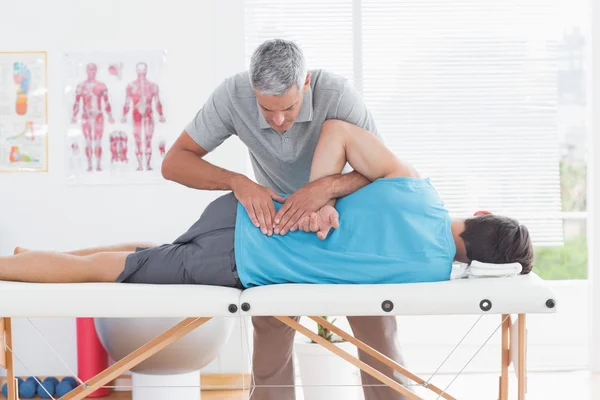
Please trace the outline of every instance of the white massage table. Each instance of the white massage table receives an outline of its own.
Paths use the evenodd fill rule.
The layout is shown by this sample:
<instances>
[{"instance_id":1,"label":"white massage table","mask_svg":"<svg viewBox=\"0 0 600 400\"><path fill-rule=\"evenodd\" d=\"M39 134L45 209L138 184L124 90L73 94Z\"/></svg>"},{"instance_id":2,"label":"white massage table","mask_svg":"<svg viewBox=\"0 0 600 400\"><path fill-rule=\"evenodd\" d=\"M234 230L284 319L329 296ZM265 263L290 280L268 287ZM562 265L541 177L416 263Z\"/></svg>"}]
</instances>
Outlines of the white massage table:
<instances>
[{"instance_id":1,"label":"white massage table","mask_svg":"<svg viewBox=\"0 0 600 400\"><path fill-rule=\"evenodd\" d=\"M556 313L556 300L552 291L545 282L532 272L526 276L453 280L446 282L393 285L308 285L292 284L268 286L244 290L207 286L164 285L142 285L115 283L51 284L0 282L0 289L3 299L0 304L0 336L5 341L0 349L0 363L7 371L9 386L9 400L16 400L16 391L13 362L11 317L133 317L185 317L183 321L62 397L63 400L81 399L198 327L213 317L236 316L273 316L356 366L411 399L422 399L400 384L323 339L287 316L308 316L409 378L446 399L455 399L450 394L411 373L401 366L317 316L434 315L494 314L501 315L502 349L502 360L499 392L500 400L508 400L508 369L512 360L518 378L519 400L526 399L526 314ZM513 324L511 314L519 315Z\"/></svg>"}]
</instances>

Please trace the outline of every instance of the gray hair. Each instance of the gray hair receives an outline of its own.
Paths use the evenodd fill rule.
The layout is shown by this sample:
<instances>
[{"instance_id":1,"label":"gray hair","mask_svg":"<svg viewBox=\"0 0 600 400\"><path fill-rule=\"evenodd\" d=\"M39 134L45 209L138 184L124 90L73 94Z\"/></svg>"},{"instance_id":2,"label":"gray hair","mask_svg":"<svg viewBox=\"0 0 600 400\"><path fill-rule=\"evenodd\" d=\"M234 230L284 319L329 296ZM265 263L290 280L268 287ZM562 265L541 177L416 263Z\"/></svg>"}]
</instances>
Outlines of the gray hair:
<instances>
[{"instance_id":1,"label":"gray hair","mask_svg":"<svg viewBox=\"0 0 600 400\"><path fill-rule=\"evenodd\" d=\"M277 96L285 94L292 86L294 83L298 85L299 90L303 87L307 72L306 71L305 59L302 50L293 42L280 39L274 39L263 42L255 51L252 56L249 71L251 84L254 89L265 95L273 95Z\"/></svg>"}]
</instances>

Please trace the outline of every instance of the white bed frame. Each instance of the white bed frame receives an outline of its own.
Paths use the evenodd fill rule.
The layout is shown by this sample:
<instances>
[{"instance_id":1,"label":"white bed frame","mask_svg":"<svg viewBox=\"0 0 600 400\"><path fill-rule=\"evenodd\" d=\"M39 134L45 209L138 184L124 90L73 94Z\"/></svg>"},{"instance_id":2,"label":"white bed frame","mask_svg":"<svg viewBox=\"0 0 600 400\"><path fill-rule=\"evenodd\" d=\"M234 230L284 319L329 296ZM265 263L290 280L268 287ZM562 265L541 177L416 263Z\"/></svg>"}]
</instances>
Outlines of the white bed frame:
<instances>
[{"instance_id":1,"label":"white bed frame","mask_svg":"<svg viewBox=\"0 0 600 400\"><path fill-rule=\"evenodd\" d=\"M8 400L17 400L15 372L13 357L13 337L11 317L92 317L96 318L183 317L182 321L59 399L64 400L80 400L205 323L214 317L233 316L272 316L412 400L423 400L419 396L394 380L319 336L288 316L292 315L307 316L409 379L446 399L456 399L437 386L417 376L369 346L316 315L354 316L367 315L439 315L498 314L501 318L501 366L498 391L500 400L508 400L509 367L512 361L518 380L518 400L525 400L527 383L526 356L527 331L526 326L526 314L556 313L556 300L552 291L536 274L532 273L526 276L503 278L465 279L445 282L393 285L307 285L291 284L260 287L243 290L210 286L107 284L39 284L0 282L0 292L3 296L0 309L0 337L3 342L0 348L0 365L7 369L8 387ZM512 315L518 315L513 322Z\"/></svg>"}]
</instances>

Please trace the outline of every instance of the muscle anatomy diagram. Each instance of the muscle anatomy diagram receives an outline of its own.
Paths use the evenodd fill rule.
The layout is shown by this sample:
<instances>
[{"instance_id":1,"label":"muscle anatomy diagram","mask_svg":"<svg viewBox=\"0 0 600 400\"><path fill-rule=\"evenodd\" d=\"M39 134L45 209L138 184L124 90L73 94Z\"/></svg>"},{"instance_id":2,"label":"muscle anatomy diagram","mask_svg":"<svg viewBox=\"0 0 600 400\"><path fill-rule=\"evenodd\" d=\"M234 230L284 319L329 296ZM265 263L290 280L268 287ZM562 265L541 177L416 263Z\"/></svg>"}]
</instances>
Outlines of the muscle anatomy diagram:
<instances>
[{"instance_id":1,"label":"muscle anatomy diagram","mask_svg":"<svg viewBox=\"0 0 600 400\"><path fill-rule=\"evenodd\" d=\"M144 165L147 170L151 170L152 144L152 139L154 132L154 120L152 108L154 102L158 114L160 122L165 122L165 118L163 114L162 105L159 96L159 89L157 84L152 82L147 79L147 63L139 62L136 67L137 79L129 84L126 89L126 97L123 112L122 123L127 123L127 114L132 106L133 132L136 147L135 152L138 164L137 170L143 170ZM145 164L143 164L143 156L145 156Z\"/></svg>"},{"instance_id":2,"label":"muscle anatomy diagram","mask_svg":"<svg viewBox=\"0 0 600 400\"><path fill-rule=\"evenodd\" d=\"M80 109L80 105L83 105L81 116L82 131L85 139L85 153L88 163L88 171L92 171L93 167L93 158L95 155L96 165L96 170L101 172L102 146L102 140L104 128L104 111L108 117L110 123L114 123L108 96L108 89L106 85L96 79L97 67L94 63L87 64L87 79L79 84L76 89L75 103L73 107L73 113L72 124L77 123L77 115Z\"/></svg>"},{"instance_id":3,"label":"muscle anatomy diagram","mask_svg":"<svg viewBox=\"0 0 600 400\"><path fill-rule=\"evenodd\" d=\"M173 143L172 137L166 137L159 124L166 122L161 88L164 84L163 64L165 60L162 52L139 52L135 53L78 53L66 55L69 86L64 90L69 103L73 104L72 108L68 142L71 147L66 153L71 159L68 164L71 168L70 177L83 183L112 182L118 179L143 181L161 179L160 165L167 150L166 142ZM120 115L114 115L114 110L119 110Z\"/></svg>"},{"instance_id":4,"label":"muscle anatomy diagram","mask_svg":"<svg viewBox=\"0 0 600 400\"><path fill-rule=\"evenodd\" d=\"M111 163L128 163L127 150L128 152L128 139L127 134L123 131L115 131L110 134Z\"/></svg>"}]
</instances>

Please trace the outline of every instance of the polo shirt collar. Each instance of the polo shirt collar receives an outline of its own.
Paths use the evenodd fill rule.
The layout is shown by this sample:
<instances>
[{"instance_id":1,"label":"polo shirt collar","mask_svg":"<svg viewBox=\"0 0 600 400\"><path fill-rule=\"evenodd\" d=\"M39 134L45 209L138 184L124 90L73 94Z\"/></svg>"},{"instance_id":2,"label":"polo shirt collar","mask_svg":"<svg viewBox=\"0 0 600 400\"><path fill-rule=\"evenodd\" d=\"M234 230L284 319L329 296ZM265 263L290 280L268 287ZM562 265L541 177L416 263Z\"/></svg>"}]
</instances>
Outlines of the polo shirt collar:
<instances>
[{"instance_id":1,"label":"polo shirt collar","mask_svg":"<svg viewBox=\"0 0 600 400\"><path fill-rule=\"evenodd\" d=\"M313 117L313 107L312 88L309 86L308 90L304 93L303 98L303 104L297 118L295 122L308 122L312 121ZM264 117L263 113L260 110L260 106L257 100L257 106L259 117L259 123L261 129L267 129L271 128L271 127Z\"/></svg>"}]
</instances>

